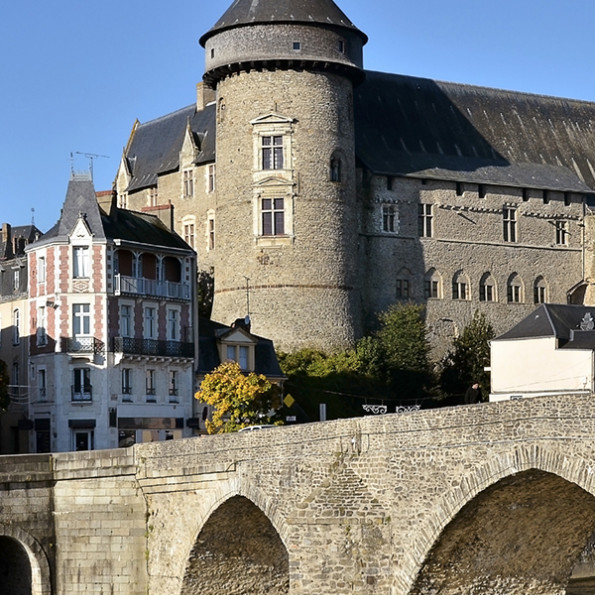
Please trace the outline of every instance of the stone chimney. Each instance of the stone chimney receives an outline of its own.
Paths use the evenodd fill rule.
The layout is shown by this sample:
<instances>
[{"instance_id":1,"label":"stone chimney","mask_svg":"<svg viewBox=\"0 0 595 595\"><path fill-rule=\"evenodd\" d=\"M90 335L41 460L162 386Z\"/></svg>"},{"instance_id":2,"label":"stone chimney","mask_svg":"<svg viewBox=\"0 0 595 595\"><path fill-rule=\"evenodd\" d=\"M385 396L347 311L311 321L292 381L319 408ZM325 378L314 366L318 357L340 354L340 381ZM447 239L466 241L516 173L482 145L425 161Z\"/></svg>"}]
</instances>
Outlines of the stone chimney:
<instances>
[{"instance_id":1,"label":"stone chimney","mask_svg":"<svg viewBox=\"0 0 595 595\"><path fill-rule=\"evenodd\" d=\"M112 209L114 209L116 205L116 193L112 190L107 191L100 191L96 192L96 196L100 209L109 216L112 214Z\"/></svg>"},{"instance_id":2,"label":"stone chimney","mask_svg":"<svg viewBox=\"0 0 595 595\"><path fill-rule=\"evenodd\" d=\"M210 88L211 87L206 86L204 82L199 82L196 86L196 97L197 95L196 107L197 111L201 111L210 103L214 102L216 99L216 94L215 90Z\"/></svg>"},{"instance_id":3,"label":"stone chimney","mask_svg":"<svg viewBox=\"0 0 595 595\"><path fill-rule=\"evenodd\" d=\"M4 254L0 253L0 258L11 258L13 255L13 244L11 236L11 225L7 223L2 223L2 234L1 238Z\"/></svg>"}]
</instances>

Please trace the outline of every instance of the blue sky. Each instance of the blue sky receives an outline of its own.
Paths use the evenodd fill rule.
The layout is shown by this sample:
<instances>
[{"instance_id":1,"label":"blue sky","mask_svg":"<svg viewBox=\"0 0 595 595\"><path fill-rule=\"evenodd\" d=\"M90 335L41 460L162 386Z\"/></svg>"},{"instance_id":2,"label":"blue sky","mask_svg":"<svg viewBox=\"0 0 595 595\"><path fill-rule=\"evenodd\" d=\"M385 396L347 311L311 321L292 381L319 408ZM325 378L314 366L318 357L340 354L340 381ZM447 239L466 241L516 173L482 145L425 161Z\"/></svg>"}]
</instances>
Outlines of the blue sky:
<instances>
[{"instance_id":1,"label":"blue sky","mask_svg":"<svg viewBox=\"0 0 595 595\"><path fill-rule=\"evenodd\" d=\"M34 222L44 232L58 220L71 169L88 169L89 161L75 152L102 155L93 160L95 186L98 191L110 188L135 118L144 122L193 103L196 84L204 71L204 56L197 39L214 24L232 1L157 0L23 0L3 3L0 12L0 206L0 220L17 226ZM595 2L589 0L501 0L494 2L478 0L367 0L338 0L338 4L352 21L370 37L363 54L366 69L428 77L435 79L595 101L595 79L593 75L592 27L595 22Z\"/></svg>"}]
</instances>

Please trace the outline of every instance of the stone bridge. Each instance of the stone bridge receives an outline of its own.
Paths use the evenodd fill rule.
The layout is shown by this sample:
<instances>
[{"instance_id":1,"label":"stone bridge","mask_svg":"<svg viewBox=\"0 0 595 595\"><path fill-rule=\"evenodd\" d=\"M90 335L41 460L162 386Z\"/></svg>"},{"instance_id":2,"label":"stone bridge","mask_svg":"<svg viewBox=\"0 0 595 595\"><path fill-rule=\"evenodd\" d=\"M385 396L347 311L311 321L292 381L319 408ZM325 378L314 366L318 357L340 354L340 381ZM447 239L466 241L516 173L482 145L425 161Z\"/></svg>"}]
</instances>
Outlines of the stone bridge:
<instances>
[{"instance_id":1,"label":"stone bridge","mask_svg":"<svg viewBox=\"0 0 595 595\"><path fill-rule=\"evenodd\" d=\"M580 586L592 569L595 528L595 396L551 397L336 421L219 436L138 445L120 450L1 457L0 467L0 591L13 595L82 593L147 595L335 594L535 594L594 593Z\"/></svg>"}]
</instances>

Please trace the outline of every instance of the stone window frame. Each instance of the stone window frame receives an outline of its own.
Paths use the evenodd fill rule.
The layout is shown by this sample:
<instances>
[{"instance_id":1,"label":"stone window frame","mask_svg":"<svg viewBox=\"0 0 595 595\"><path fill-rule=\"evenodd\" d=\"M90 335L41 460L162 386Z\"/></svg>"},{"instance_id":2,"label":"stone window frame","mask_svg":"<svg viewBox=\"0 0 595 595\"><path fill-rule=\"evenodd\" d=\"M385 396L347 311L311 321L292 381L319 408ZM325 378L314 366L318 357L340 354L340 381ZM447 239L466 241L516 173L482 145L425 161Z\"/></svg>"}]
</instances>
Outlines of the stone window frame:
<instances>
[{"instance_id":1,"label":"stone window frame","mask_svg":"<svg viewBox=\"0 0 595 595\"><path fill-rule=\"evenodd\" d=\"M425 299L442 299L443 295L443 282L442 277L438 271L434 268L430 268L424 276L424 295Z\"/></svg>"},{"instance_id":2,"label":"stone window frame","mask_svg":"<svg viewBox=\"0 0 595 595\"><path fill-rule=\"evenodd\" d=\"M182 231L184 240L192 249L196 249L196 217L193 215L189 215L182 218Z\"/></svg>"},{"instance_id":3,"label":"stone window frame","mask_svg":"<svg viewBox=\"0 0 595 595\"><path fill-rule=\"evenodd\" d=\"M255 119L250 122L253 128L253 170L255 174L255 182L263 177L273 175L287 176L292 167L293 162L292 155L292 143L294 120L286 117L272 113L265 116ZM264 169L263 158L263 138L281 137L282 167L276 167Z\"/></svg>"},{"instance_id":4,"label":"stone window frame","mask_svg":"<svg viewBox=\"0 0 595 595\"><path fill-rule=\"evenodd\" d=\"M479 301L484 302L498 302L498 297L497 284L495 279L493 275L488 271L483 274L480 280L479 287Z\"/></svg>"},{"instance_id":5,"label":"stone window frame","mask_svg":"<svg viewBox=\"0 0 595 595\"><path fill-rule=\"evenodd\" d=\"M157 186L152 186L148 188L147 189L147 194L146 192L147 200L147 206L152 207L157 206L158 204L158 199L159 197L158 190Z\"/></svg>"},{"instance_id":6,"label":"stone window frame","mask_svg":"<svg viewBox=\"0 0 595 595\"><path fill-rule=\"evenodd\" d=\"M238 363L242 371L246 372L255 371L255 343L248 341L230 341L223 339L219 343L219 353L221 361L233 361ZM240 354L241 348L245 348L247 351L247 358L246 356L247 367L242 367ZM230 357L230 350L233 350L233 357Z\"/></svg>"},{"instance_id":7,"label":"stone window frame","mask_svg":"<svg viewBox=\"0 0 595 595\"><path fill-rule=\"evenodd\" d=\"M418 234L420 238L429 238L434 237L434 211L432 203L420 203L418 206Z\"/></svg>"},{"instance_id":8,"label":"stone window frame","mask_svg":"<svg viewBox=\"0 0 595 595\"><path fill-rule=\"evenodd\" d=\"M548 294L548 288L545 279L541 274L535 280L533 284L533 299L535 304L541 304L547 302Z\"/></svg>"},{"instance_id":9,"label":"stone window frame","mask_svg":"<svg viewBox=\"0 0 595 595\"><path fill-rule=\"evenodd\" d=\"M216 222L215 211L211 209L207 213L205 229L206 248L207 252L211 252L215 249L216 235Z\"/></svg>"},{"instance_id":10,"label":"stone window frame","mask_svg":"<svg viewBox=\"0 0 595 595\"><path fill-rule=\"evenodd\" d=\"M555 244L558 246L568 246L569 230L568 220L554 220L555 234Z\"/></svg>"},{"instance_id":11,"label":"stone window frame","mask_svg":"<svg viewBox=\"0 0 595 595\"><path fill-rule=\"evenodd\" d=\"M382 233L398 235L400 232L400 217L399 206L393 202L385 202L380 205L381 216L380 225Z\"/></svg>"},{"instance_id":12,"label":"stone window frame","mask_svg":"<svg viewBox=\"0 0 595 595\"><path fill-rule=\"evenodd\" d=\"M516 303L524 303L524 285L522 279L518 273L514 272L508 277L507 284L507 303L511 304Z\"/></svg>"},{"instance_id":13,"label":"stone window frame","mask_svg":"<svg viewBox=\"0 0 595 595\"><path fill-rule=\"evenodd\" d=\"M470 289L471 287L468 275L461 269L454 274L452 278L452 300L471 301L471 293Z\"/></svg>"},{"instance_id":14,"label":"stone window frame","mask_svg":"<svg viewBox=\"0 0 595 595\"><path fill-rule=\"evenodd\" d=\"M264 185L256 188L253 200L253 231L257 244L267 246L291 243L293 236L293 190L292 185L273 183L269 185ZM263 200L283 199L283 234L265 235L263 227Z\"/></svg>"},{"instance_id":15,"label":"stone window frame","mask_svg":"<svg viewBox=\"0 0 595 595\"><path fill-rule=\"evenodd\" d=\"M205 172L205 185L206 193L209 194L214 192L216 187L216 164L212 163L206 165Z\"/></svg>"},{"instance_id":16,"label":"stone window frame","mask_svg":"<svg viewBox=\"0 0 595 595\"><path fill-rule=\"evenodd\" d=\"M182 171L182 199L189 199L194 197L195 182L194 177L194 168L184 168Z\"/></svg>"},{"instance_id":17,"label":"stone window frame","mask_svg":"<svg viewBox=\"0 0 595 595\"><path fill-rule=\"evenodd\" d=\"M503 241L509 243L518 243L517 214L517 208L510 206L504 206L502 212L503 234Z\"/></svg>"}]
</instances>

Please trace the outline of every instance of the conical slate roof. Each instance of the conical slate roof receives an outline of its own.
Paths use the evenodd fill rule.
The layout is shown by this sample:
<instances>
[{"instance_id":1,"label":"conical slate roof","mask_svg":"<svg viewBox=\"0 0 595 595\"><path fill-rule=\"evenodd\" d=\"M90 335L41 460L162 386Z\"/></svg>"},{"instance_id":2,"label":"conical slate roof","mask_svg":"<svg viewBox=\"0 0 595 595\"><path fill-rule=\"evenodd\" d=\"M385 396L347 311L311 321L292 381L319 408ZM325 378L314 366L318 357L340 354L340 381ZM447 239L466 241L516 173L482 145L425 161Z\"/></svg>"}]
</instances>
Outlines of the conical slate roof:
<instances>
[{"instance_id":1,"label":"conical slate roof","mask_svg":"<svg viewBox=\"0 0 595 595\"><path fill-rule=\"evenodd\" d=\"M223 30L240 26L271 23L304 23L345 28L361 36L363 43L367 42L367 36L357 28L332 0L236 0L217 22L214 27L200 38L200 43L203 47L208 38Z\"/></svg>"}]
</instances>

